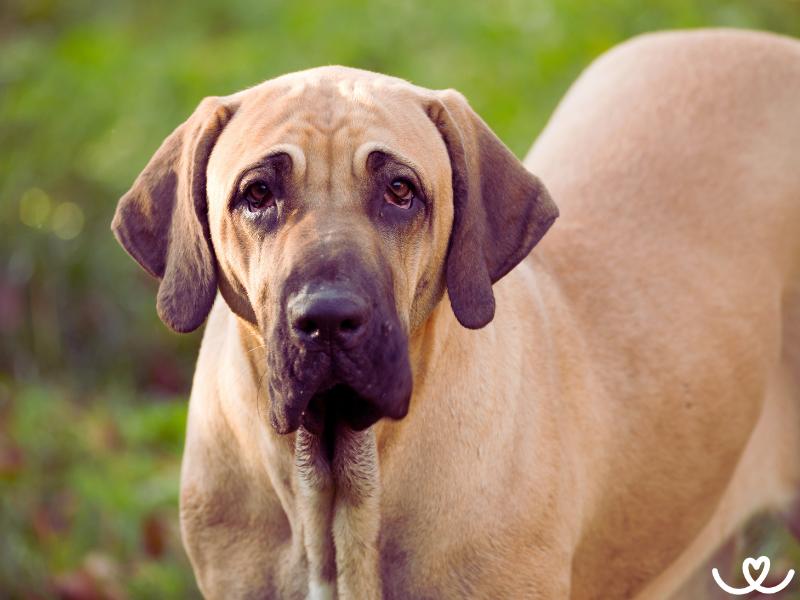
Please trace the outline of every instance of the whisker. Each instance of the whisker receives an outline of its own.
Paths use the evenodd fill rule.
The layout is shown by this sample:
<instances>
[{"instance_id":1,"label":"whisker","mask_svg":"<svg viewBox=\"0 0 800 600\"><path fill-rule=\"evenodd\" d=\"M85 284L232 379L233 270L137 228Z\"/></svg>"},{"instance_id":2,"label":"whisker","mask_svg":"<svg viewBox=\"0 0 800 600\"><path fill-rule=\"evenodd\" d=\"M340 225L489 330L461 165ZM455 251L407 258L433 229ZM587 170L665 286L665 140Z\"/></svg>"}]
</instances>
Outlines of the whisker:
<instances>
[{"instance_id":1,"label":"whisker","mask_svg":"<svg viewBox=\"0 0 800 600\"><path fill-rule=\"evenodd\" d=\"M255 351L264 349L268 347L268 344L262 344L264 345L257 346L246 351L246 354L249 354Z\"/></svg>"}]
</instances>

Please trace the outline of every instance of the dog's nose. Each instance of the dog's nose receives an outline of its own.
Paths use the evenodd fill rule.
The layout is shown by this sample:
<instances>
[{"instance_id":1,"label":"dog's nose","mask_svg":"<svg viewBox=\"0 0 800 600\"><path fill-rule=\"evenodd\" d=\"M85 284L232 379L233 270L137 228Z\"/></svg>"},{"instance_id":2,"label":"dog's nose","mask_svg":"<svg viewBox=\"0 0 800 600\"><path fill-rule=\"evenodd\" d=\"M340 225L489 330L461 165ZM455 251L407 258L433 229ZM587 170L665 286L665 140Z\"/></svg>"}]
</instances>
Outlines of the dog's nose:
<instances>
[{"instance_id":1,"label":"dog's nose","mask_svg":"<svg viewBox=\"0 0 800 600\"><path fill-rule=\"evenodd\" d=\"M321 343L332 342L343 345L351 345L357 343L366 330L370 314L368 301L358 295L349 291L332 288L325 288L311 292L302 292L290 300L288 307L288 318L294 334L304 342L317 342Z\"/></svg>"}]
</instances>

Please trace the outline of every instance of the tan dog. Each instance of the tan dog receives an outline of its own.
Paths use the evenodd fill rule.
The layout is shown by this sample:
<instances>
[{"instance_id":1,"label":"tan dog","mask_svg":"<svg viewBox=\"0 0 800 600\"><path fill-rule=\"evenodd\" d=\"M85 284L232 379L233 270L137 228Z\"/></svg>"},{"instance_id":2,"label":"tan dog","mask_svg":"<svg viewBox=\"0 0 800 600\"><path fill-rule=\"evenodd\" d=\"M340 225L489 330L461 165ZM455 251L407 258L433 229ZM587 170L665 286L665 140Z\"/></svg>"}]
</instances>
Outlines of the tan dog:
<instances>
[{"instance_id":1,"label":"tan dog","mask_svg":"<svg viewBox=\"0 0 800 600\"><path fill-rule=\"evenodd\" d=\"M157 306L163 321L180 332L195 329L210 314L194 380L182 477L181 512L184 541L204 595L220 598L666 598L754 511L788 503L800 480L800 44L771 35L725 31L648 35L603 56L574 86L525 162L557 198L563 217L530 257L525 258L558 214L547 193L455 92L433 92L381 75L333 66L289 75L232 96L207 100L169 137L120 204L112 227L122 244L160 283Z\"/></svg>"}]
</instances>

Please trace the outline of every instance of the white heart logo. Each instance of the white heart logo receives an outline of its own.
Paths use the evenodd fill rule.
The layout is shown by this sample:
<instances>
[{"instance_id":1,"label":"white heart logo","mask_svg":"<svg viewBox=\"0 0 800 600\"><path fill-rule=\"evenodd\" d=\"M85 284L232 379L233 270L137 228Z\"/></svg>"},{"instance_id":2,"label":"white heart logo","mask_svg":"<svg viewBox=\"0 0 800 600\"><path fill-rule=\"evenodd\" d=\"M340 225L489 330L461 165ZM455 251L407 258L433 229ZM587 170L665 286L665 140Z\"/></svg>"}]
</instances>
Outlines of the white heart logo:
<instances>
[{"instance_id":1,"label":"white heart logo","mask_svg":"<svg viewBox=\"0 0 800 600\"><path fill-rule=\"evenodd\" d=\"M757 559L750 558L746 558L743 563L742 570L744 577L750 585L757 589L766 578L768 575L770 568L770 560L767 556L762 556ZM758 575L758 579L754 581L753 574L753 570Z\"/></svg>"},{"instance_id":2,"label":"white heart logo","mask_svg":"<svg viewBox=\"0 0 800 600\"><path fill-rule=\"evenodd\" d=\"M756 559L747 557L743 562L742 567L743 576L750 586L743 588L734 588L726 584L721 578L717 568L712 568L712 574L719 587L731 595L743 595L748 594L753 591L758 591L764 594L774 594L782 590L788 586L794 576L795 572L793 569L789 571L784 579L780 584L770 587L766 587L761 585L768 576L770 569L770 559L764 555ZM759 576L754 579L754 573Z\"/></svg>"}]
</instances>

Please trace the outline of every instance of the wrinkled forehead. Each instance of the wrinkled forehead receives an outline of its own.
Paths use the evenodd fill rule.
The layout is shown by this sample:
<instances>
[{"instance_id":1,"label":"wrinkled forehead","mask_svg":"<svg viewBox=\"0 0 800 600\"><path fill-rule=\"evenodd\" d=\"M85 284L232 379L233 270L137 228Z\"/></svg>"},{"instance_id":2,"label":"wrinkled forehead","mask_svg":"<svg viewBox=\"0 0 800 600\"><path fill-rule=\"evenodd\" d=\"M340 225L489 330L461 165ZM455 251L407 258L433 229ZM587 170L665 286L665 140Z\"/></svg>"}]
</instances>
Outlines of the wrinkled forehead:
<instances>
[{"instance_id":1,"label":"wrinkled forehead","mask_svg":"<svg viewBox=\"0 0 800 600\"><path fill-rule=\"evenodd\" d=\"M272 154L285 152L292 157L293 176L309 181L318 177L330 179L331 172L347 168L356 176L362 175L371 150L381 150L412 166L431 188L438 188L449 175L449 162L443 140L427 115L425 107L433 93L397 79L348 69L325 68L283 76L237 94L240 104L235 115L218 140L209 163L209 172L217 183L227 187L235 180L236 174Z\"/></svg>"}]
</instances>

